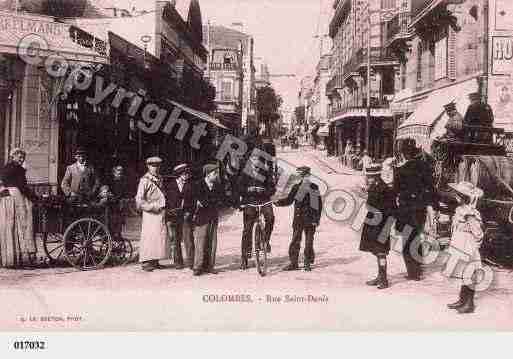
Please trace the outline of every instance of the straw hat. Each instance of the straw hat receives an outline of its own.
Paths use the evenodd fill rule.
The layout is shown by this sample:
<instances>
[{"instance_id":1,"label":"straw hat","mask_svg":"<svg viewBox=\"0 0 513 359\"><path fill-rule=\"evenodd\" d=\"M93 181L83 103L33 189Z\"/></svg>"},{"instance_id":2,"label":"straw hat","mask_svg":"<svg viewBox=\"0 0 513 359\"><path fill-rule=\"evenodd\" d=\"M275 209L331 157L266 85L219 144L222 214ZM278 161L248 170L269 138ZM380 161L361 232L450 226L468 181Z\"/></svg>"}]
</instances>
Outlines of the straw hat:
<instances>
[{"instance_id":1,"label":"straw hat","mask_svg":"<svg viewBox=\"0 0 513 359\"><path fill-rule=\"evenodd\" d=\"M159 165L164 161L159 157L154 156L156 157L151 157L146 160L146 164L151 165Z\"/></svg>"},{"instance_id":2,"label":"straw hat","mask_svg":"<svg viewBox=\"0 0 513 359\"><path fill-rule=\"evenodd\" d=\"M476 187L473 183L464 181L457 183L450 183L447 185L459 193L471 198L479 198L483 196L484 192L480 188Z\"/></svg>"}]
</instances>

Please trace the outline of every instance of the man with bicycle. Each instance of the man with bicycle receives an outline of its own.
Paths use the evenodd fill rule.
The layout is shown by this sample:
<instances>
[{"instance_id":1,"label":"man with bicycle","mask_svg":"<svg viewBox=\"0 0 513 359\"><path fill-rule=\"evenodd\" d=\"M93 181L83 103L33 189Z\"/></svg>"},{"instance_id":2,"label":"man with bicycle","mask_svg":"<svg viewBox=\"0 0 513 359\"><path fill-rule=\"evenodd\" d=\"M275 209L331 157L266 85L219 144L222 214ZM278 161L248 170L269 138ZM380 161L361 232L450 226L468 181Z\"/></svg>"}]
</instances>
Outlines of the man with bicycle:
<instances>
[{"instance_id":1,"label":"man with bicycle","mask_svg":"<svg viewBox=\"0 0 513 359\"><path fill-rule=\"evenodd\" d=\"M300 178L300 182L295 184L286 198L275 202L275 206L288 206L294 203L293 232L292 240L289 249L290 264L283 269L287 271L299 270L298 264L300 248L303 231L305 235L304 264L304 271L311 271L311 266L314 262L315 255L313 245L314 237L316 229L319 224L323 205L321 195L318 186L309 180L311 169L305 166L297 168L297 172Z\"/></svg>"},{"instance_id":2,"label":"man with bicycle","mask_svg":"<svg viewBox=\"0 0 513 359\"><path fill-rule=\"evenodd\" d=\"M271 198L276 191L273 177L272 166L268 165L264 166L265 162L262 161L257 152L252 152L249 158L248 165L241 177L238 188L242 204L259 205L268 204L261 208L261 212L265 220L265 228L264 239L267 244L266 250L269 254L271 250L270 241L271 234L273 230L275 219ZM250 206L243 207L243 218L244 226L241 244L241 269L246 270L248 267L248 258L251 257L252 247L251 239L254 225L257 220L257 208ZM268 167L265 171L261 168Z\"/></svg>"}]
</instances>

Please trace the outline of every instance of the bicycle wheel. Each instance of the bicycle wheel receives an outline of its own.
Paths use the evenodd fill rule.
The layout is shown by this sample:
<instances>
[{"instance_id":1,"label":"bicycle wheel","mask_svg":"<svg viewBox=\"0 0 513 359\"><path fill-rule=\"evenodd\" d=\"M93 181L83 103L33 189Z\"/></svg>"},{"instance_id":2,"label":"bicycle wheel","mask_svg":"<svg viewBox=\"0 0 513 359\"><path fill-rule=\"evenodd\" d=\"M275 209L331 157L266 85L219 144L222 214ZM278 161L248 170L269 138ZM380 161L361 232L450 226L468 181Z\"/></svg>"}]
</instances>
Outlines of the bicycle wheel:
<instances>
[{"instance_id":1,"label":"bicycle wheel","mask_svg":"<svg viewBox=\"0 0 513 359\"><path fill-rule=\"evenodd\" d=\"M258 273L262 276L265 276L267 272L267 256L266 245L262 228L259 222L255 226L254 238L255 246L255 252L257 268Z\"/></svg>"},{"instance_id":2,"label":"bicycle wheel","mask_svg":"<svg viewBox=\"0 0 513 359\"><path fill-rule=\"evenodd\" d=\"M103 267L108 260L110 256L112 248L112 240L110 232L105 225L97 220L90 218L83 218L72 223L66 230L64 234L64 253L65 257L71 265L78 269L85 270L97 269Z\"/></svg>"}]
</instances>

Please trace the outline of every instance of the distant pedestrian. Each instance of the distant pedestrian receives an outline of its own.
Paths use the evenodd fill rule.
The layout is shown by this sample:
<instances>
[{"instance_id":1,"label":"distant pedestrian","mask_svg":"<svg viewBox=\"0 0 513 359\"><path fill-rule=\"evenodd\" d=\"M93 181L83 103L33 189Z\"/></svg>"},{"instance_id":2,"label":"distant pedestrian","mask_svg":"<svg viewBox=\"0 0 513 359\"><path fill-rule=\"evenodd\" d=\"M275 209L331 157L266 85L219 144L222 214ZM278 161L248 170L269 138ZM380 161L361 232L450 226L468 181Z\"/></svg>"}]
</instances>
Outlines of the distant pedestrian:
<instances>
[{"instance_id":1,"label":"distant pedestrian","mask_svg":"<svg viewBox=\"0 0 513 359\"><path fill-rule=\"evenodd\" d=\"M311 266L315 260L315 255L313 243L316 230L320 223L323 205L321 195L318 186L310 180L311 170L308 166L298 167L297 171L300 177L300 181L292 187L291 191L287 197L281 200L275 202L275 206L288 206L294 203L293 231L292 238L289 248L289 254L290 264L283 269L287 271L299 270L298 263L303 231L305 235L304 266L304 271L311 271Z\"/></svg>"},{"instance_id":2,"label":"distant pedestrian","mask_svg":"<svg viewBox=\"0 0 513 359\"><path fill-rule=\"evenodd\" d=\"M170 247L165 219L165 215L166 201L163 186L163 180L159 172L162 161L159 157L151 157L146 160L148 171L140 180L136 197L137 208L143 212L142 222L141 237L139 247L139 255L143 270L148 271L152 271L159 267L159 260L169 259L170 251Z\"/></svg>"},{"instance_id":3,"label":"distant pedestrian","mask_svg":"<svg viewBox=\"0 0 513 359\"><path fill-rule=\"evenodd\" d=\"M367 168L371 166L372 162L372 158L369 155L368 151L366 150L364 150L361 157L360 156L359 164L362 168L363 174L365 176Z\"/></svg>"},{"instance_id":4,"label":"distant pedestrian","mask_svg":"<svg viewBox=\"0 0 513 359\"><path fill-rule=\"evenodd\" d=\"M217 244L217 236L219 216L219 210L223 205L225 198L223 188L219 180L219 166L215 164L206 164L203 169L204 178L194 186L193 194L192 198L194 207L193 221L194 229L194 242L195 250L194 257L193 274L196 276L206 273L217 274L215 267Z\"/></svg>"},{"instance_id":5,"label":"distant pedestrian","mask_svg":"<svg viewBox=\"0 0 513 359\"><path fill-rule=\"evenodd\" d=\"M390 250L390 234L391 222L388 220L395 215L395 194L392 188L385 183L381 175L383 174L381 166L377 166L368 167L366 172L367 180L367 193L368 195L366 203L368 211L367 220L363 227L361 236L360 249L362 251L371 253L377 258L378 268L378 274L376 278L366 282L367 285L376 286L380 289L388 288L389 285L387 277L387 256Z\"/></svg>"},{"instance_id":6,"label":"distant pedestrian","mask_svg":"<svg viewBox=\"0 0 513 359\"><path fill-rule=\"evenodd\" d=\"M475 286L477 283L477 273L481 268L481 258L479 250L484 234L482 228L482 221L480 213L476 208L477 201L483 196L483 191L469 182L461 182L457 184L452 183L448 186L455 190L462 204L457 207L452 222L452 226L451 245L448 253L453 255L460 260L450 277L461 278L461 285L459 299L454 303L448 304L449 309L455 309L461 314L471 313L475 310L474 305Z\"/></svg>"}]
</instances>

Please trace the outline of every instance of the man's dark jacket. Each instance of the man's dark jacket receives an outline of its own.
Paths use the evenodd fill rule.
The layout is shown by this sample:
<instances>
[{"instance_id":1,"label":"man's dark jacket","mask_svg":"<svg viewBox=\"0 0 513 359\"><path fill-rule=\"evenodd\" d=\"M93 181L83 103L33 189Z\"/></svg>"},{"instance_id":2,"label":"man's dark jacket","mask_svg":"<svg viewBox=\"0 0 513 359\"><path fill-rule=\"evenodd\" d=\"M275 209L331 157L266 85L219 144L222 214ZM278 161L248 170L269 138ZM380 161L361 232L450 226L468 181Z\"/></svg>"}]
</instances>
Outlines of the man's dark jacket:
<instances>
[{"instance_id":1,"label":"man's dark jacket","mask_svg":"<svg viewBox=\"0 0 513 359\"><path fill-rule=\"evenodd\" d=\"M289 195L285 198L276 202L276 206L288 206L294 203L294 213L293 226L299 225L303 225L305 226L314 224L318 226L321 217L323 205L321 194L317 185L308 181L305 183L303 180L302 182L293 186ZM300 199L300 190L304 184L306 186L304 190L305 194ZM317 208L313 207L309 196L313 196L313 203L317 202Z\"/></svg>"}]
</instances>

